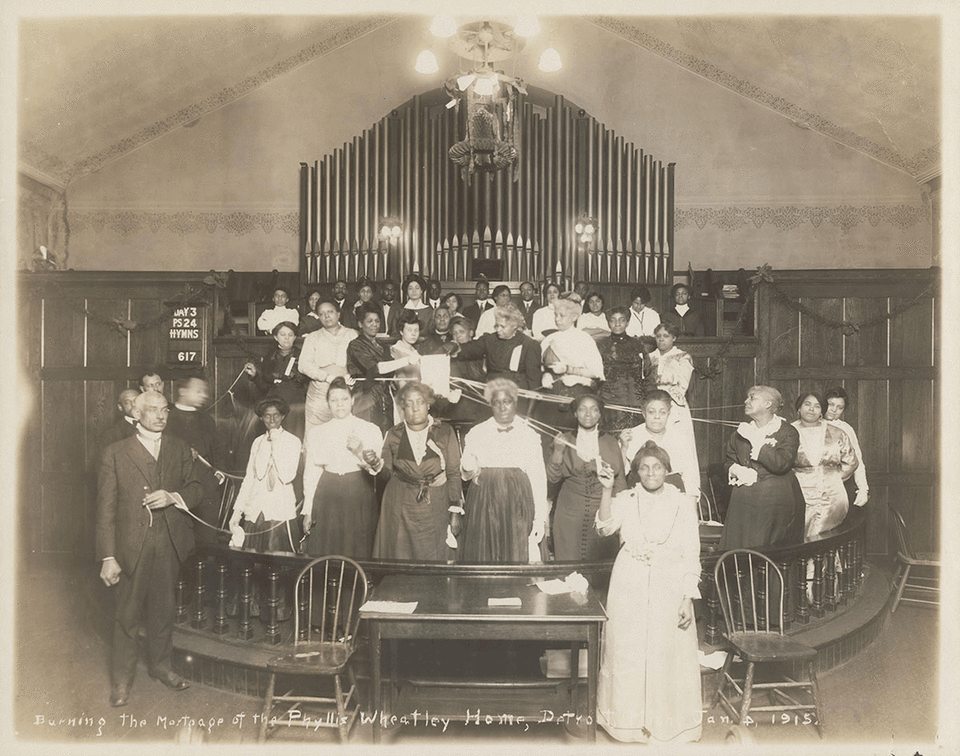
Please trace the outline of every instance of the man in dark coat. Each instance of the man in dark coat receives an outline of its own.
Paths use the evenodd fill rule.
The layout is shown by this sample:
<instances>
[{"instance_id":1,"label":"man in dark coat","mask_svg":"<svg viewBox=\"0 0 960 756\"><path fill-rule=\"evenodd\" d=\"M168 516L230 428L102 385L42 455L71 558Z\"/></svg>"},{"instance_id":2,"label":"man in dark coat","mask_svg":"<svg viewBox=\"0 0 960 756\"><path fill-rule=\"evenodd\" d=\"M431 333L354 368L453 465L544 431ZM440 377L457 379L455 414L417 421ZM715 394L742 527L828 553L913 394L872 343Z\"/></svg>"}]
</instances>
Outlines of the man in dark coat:
<instances>
[{"instance_id":1,"label":"man in dark coat","mask_svg":"<svg viewBox=\"0 0 960 756\"><path fill-rule=\"evenodd\" d=\"M705 335L705 329L699 312L694 306L689 304L690 298L690 290L686 284L679 283L672 286L671 293L674 303L670 308L665 311L662 317L662 322L674 322L680 329L680 334L684 336L694 336L701 337Z\"/></svg>"},{"instance_id":2,"label":"man in dark coat","mask_svg":"<svg viewBox=\"0 0 960 756\"><path fill-rule=\"evenodd\" d=\"M519 286L521 300L517 306L524 318L525 324L524 330L529 334L532 330L533 314L540 307L536 299L536 290L533 284L525 281Z\"/></svg>"},{"instance_id":3,"label":"man in dark coat","mask_svg":"<svg viewBox=\"0 0 960 756\"><path fill-rule=\"evenodd\" d=\"M179 438L189 445L198 463L196 472L203 490L202 500L194 513L210 527L197 523L193 524L196 536L201 543L212 544L217 542L217 527L219 518L221 493L220 480L215 473L225 462L225 450L219 436L214 418L202 410L209 397L209 389L206 381L198 377L190 377L179 383L176 388L176 400L169 413L166 432Z\"/></svg>"},{"instance_id":4,"label":"man in dark coat","mask_svg":"<svg viewBox=\"0 0 960 756\"><path fill-rule=\"evenodd\" d=\"M167 422L167 400L159 393L148 391L137 396L133 412L138 422L138 434L113 444L105 450L100 468L96 527L96 557L101 564L100 577L107 586L116 586L116 614L111 663L111 706L126 705L138 660L137 636L139 625L145 624L148 668L150 676L177 691L190 685L171 669L172 633L175 616L175 585L183 561L195 547L192 521L186 511L201 502L202 487L194 472L195 464L189 445L176 437L163 433Z\"/></svg>"},{"instance_id":5,"label":"man in dark coat","mask_svg":"<svg viewBox=\"0 0 960 756\"><path fill-rule=\"evenodd\" d=\"M495 303L490 297L489 282L485 279L480 279L475 285L475 302L465 307L463 311L463 315L470 320L474 327L477 328L481 314L488 309L494 307Z\"/></svg>"},{"instance_id":6,"label":"man in dark coat","mask_svg":"<svg viewBox=\"0 0 960 756\"><path fill-rule=\"evenodd\" d=\"M123 415L111 425L105 429L100 440L100 446L101 452L113 443L136 434L136 421L133 415L134 401L140 392L135 389L124 389L118 397L118 408Z\"/></svg>"}]
</instances>

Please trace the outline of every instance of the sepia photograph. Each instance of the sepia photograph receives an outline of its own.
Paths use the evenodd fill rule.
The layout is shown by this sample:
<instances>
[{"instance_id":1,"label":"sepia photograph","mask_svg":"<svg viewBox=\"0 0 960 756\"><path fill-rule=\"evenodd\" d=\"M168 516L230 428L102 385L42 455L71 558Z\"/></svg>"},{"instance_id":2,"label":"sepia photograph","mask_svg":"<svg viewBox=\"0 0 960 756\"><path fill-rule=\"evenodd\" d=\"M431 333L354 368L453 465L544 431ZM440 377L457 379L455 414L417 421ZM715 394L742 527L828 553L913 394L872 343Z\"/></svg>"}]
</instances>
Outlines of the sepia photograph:
<instances>
[{"instance_id":1,"label":"sepia photograph","mask_svg":"<svg viewBox=\"0 0 960 756\"><path fill-rule=\"evenodd\" d=\"M13 752L156 746L611 749L623 743L692 750L923 755L960 749L952 676L957 630L955 470L957 203L946 171L957 168L957 8L947 1L823 3L556 3L225 2L11 4L0 11L2 92L9 115L2 151L4 348L17 359L4 391L9 476L7 743Z\"/></svg>"}]
</instances>

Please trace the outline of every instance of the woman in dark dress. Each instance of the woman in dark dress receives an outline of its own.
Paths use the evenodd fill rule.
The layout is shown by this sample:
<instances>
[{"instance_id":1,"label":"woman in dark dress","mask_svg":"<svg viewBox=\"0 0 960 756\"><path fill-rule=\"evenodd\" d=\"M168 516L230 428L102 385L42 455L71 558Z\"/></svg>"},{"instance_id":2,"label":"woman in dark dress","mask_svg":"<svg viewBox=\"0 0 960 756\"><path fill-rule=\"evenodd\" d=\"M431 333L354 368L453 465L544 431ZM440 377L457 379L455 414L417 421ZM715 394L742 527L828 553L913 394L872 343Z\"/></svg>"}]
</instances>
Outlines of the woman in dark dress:
<instances>
[{"instance_id":1,"label":"woman in dark dress","mask_svg":"<svg viewBox=\"0 0 960 756\"><path fill-rule=\"evenodd\" d=\"M522 313L512 304L494 307L495 331L481 336L472 342L459 345L453 356L457 361L486 359L488 379L505 378L514 382L520 389L537 390L540 385L542 373L540 358L540 346L536 341L522 333L524 322Z\"/></svg>"},{"instance_id":2,"label":"woman in dark dress","mask_svg":"<svg viewBox=\"0 0 960 756\"><path fill-rule=\"evenodd\" d=\"M645 395L656 388L656 374L640 339L626 334L626 328L630 319L629 309L625 307L616 307L607 312L611 335L596 342L603 362L605 379L600 386L598 393L605 403L637 408L642 406ZM606 430L619 431L639 425L640 415L620 410L608 409L604 413Z\"/></svg>"},{"instance_id":3,"label":"woman in dark dress","mask_svg":"<svg viewBox=\"0 0 960 756\"><path fill-rule=\"evenodd\" d=\"M572 412L578 423L577 431L561 433L554 441L553 452L546 469L548 483L562 483L555 507L552 529L556 561L594 561L616 557L620 542L614 538L600 536L594 525L603 489L597 475L601 464L607 464L614 472L613 496L625 489L624 463L619 444L615 437L600 430L600 424L603 413L603 402L597 395L584 394L572 401Z\"/></svg>"},{"instance_id":4,"label":"woman in dark dress","mask_svg":"<svg viewBox=\"0 0 960 756\"><path fill-rule=\"evenodd\" d=\"M399 367L410 364L407 359L393 360L386 345L377 338L381 317L379 307L372 303L361 306L357 311L360 329L360 335L347 345L347 371L350 376L363 380L358 381L353 413L359 418L375 424L384 433L393 426L393 402L388 383L377 379L391 374Z\"/></svg>"},{"instance_id":5,"label":"woman in dark dress","mask_svg":"<svg viewBox=\"0 0 960 756\"><path fill-rule=\"evenodd\" d=\"M244 372L251 379L260 398L282 398L289 408L289 413L284 420L285 428L302 440L304 435L305 420L304 413L306 390L309 378L299 372L298 365L300 354L300 348L293 345L297 336L297 326L290 322L283 322L275 326L272 333L277 346L262 358L259 366L249 361L244 366Z\"/></svg>"},{"instance_id":6,"label":"woman in dark dress","mask_svg":"<svg viewBox=\"0 0 960 756\"><path fill-rule=\"evenodd\" d=\"M383 442L383 435L377 426L353 415L354 398L344 378L338 376L330 383L327 398L333 417L321 426L313 426L309 432L304 473L304 501L311 504L304 506L303 527L308 534L303 551L312 556L339 554L358 559L368 559L371 555L378 517L374 477L384 465L379 455Z\"/></svg>"},{"instance_id":7,"label":"woman in dark dress","mask_svg":"<svg viewBox=\"0 0 960 756\"><path fill-rule=\"evenodd\" d=\"M396 397L397 407L402 411L403 421L389 430L384 441L382 454L384 469L391 475L383 495L380 518L373 550L373 558L424 561L447 561L449 557L447 538L448 526L455 537L459 533L460 523L462 488L459 476L460 452L458 441L452 427L431 417L429 411L434 398L432 389L417 381L410 381L399 390Z\"/></svg>"},{"instance_id":8,"label":"woman in dark dress","mask_svg":"<svg viewBox=\"0 0 960 756\"><path fill-rule=\"evenodd\" d=\"M538 562L542 559L540 548L549 512L542 448L539 435L517 413L518 387L511 381L498 377L488 382L485 393L493 414L491 418L474 427L465 437L461 469L462 479L471 481L466 498L464 531L459 550L459 561L479 563Z\"/></svg>"},{"instance_id":9,"label":"woman in dark dress","mask_svg":"<svg viewBox=\"0 0 960 756\"><path fill-rule=\"evenodd\" d=\"M745 413L753 422L741 423L728 442L726 456L729 480L732 487L729 506L719 546L721 551L742 548L761 549L770 546L802 543L806 503L793 469L800 444L798 431L777 414L782 406L782 398L778 390L765 386L754 386L748 393L745 403Z\"/></svg>"}]
</instances>

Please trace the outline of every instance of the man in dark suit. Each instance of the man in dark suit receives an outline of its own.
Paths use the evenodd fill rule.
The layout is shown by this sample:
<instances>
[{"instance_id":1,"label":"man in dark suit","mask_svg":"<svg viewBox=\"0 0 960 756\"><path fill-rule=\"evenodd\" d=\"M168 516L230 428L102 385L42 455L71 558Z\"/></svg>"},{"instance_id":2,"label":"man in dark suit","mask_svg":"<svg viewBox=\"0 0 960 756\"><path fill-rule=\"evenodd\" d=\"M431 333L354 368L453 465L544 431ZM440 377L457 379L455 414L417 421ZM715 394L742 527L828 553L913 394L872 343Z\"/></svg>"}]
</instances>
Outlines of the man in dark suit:
<instances>
[{"instance_id":1,"label":"man in dark suit","mask_svg":"<svg viewBox=\"0 0 960 756\"><path fill-rule=\"evenodd\" d=\"M175 615L175 586L181 564L195 546L192 522L186 511L200 503L202 493L190 447L177 437L164 433L168 414L167 400L161 394L148 390L137 397L133 411L138 423L138 434L107 447L100 468L96 528L96 555L101 564L100 577L107 586L117 586L116 613L111 663L111 706L126 705L138 660L137 633L142 622L145 626L149 675L176 691L190 686L171 669L172 633Z\"/></svg>"},{"instance_id":2,"label":"man in dark suit","mask_svg":"<svg viewBox=\"0 0 960 756\"><path fill-rule=\"evenodd\" d=\"M397 330L396 326L401 307L396 301L397 289L397 284L392 281L385 281L382 285L380 306L381 312L381 318L380 333L394 334Z\"/></svg>"},{"instance_id":3,"label":"man in dark suit","mask_svg":"<svg viewBox=\"0 0 960 756\"><path fill-rule=\"evenodd\" d=\"M535 301L536 293L536 289L532 283L525 281L519 287L521 299L517 306L524 318L525 324L525 331L528 333L532 332L533 315L540 305Z\"/></svg>"},{"instance_id":4,"label":"man in dark suit","mask_svg":"<svg viewBox=\"0 0 960 756\"><path fill-rule=\"evenodd\" d=\"M684 336L705 336L705 330L699 313L695 307L689 304L690 296L690 290L686 284L678 283L671 288L671 295L675 304L664 312L662 320L666 322L674 322L680 329L680 334Z\"/></svg>"},{"instance_id":5,"label":"man in dark suit","mask_svg":"<svg viewBox=\"0 0 960 756\"><path fill-rule=\"evenodd\" d=\"M441 303L441 284L439 280L432 277L427 283L427 291L425 300L434 311Z\"/></svg>"},{"instance_id":6,"label":"man in dark suit","mask_svg":"<svg viewBox=\"0 0 960 756\"><path fill-rule=\"evenodd\" d=\"M475 288L475 302L465 307L463 311L463 315L470 320L475 329L479 322L480 316L485 310L493 307L495 303L490 297L489 283L485 278L477 281Z\"/></svg>"},{"instance_id":7,"label":"man in dark suit","mask_svg":"<svg viewBox=\"0 0 960 756\"><path fill-rule=\"evenodd\" d=\"M135 389L124 389L118 397L118 408L123 415L106 429L101 437L100 444L101 452L113 443L136 434L136 420L133 415L134 402L140 392Z\"/></svg>"},{"instance_id":8,"label":"man in dark suit","mask_svg":"<svg viewBox=\"0 0 960 756\"><path fill-rule=\"evenodd\" d=\"M203 490L202 502L194 512L203 522L208 523L210 527L195 522L194 529L198 542L210 544L216 543L220 506L222 474L218 477L217 472L225 462L226 452L213 417L201 410L209 399L208 383L200 377L191 377L175 383L176 401L170 410L165 432L181 439L189 445L195 457L199 456L196 473Z\"/></svg>"}]
</instances>

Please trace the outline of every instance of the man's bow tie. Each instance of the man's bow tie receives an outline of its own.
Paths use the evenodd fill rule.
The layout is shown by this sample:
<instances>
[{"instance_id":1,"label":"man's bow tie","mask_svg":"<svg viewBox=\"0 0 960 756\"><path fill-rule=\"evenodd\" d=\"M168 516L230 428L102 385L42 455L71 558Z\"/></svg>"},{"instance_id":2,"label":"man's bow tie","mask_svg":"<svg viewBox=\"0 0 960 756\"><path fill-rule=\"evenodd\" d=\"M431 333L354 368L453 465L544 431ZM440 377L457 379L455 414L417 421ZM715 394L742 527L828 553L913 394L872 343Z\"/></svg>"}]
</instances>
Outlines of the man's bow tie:
<instances>
[{"instance_id":1,"label":"man's bow tie","mask_svg":"<svg viewBox=\"0 0 960 756\"><path fill-rule=\"evenodd\" d=\"M512 425L505 428L498 427L497 429L498 433L508 432L513 430L513 426Z\"/></svg>"}]
</instances>

